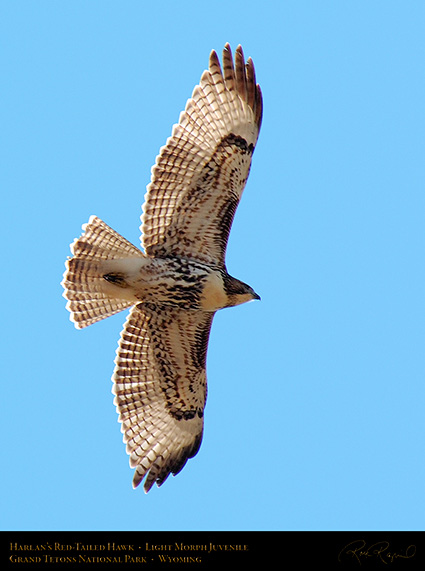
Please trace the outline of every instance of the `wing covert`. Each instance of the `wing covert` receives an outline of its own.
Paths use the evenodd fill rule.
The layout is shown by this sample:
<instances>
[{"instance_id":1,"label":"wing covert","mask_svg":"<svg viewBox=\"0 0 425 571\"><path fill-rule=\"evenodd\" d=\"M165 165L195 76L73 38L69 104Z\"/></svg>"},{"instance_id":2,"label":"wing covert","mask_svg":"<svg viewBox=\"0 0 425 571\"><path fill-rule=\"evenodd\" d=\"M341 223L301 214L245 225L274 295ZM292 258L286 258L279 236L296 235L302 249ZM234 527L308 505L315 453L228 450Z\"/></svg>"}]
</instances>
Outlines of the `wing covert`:
<instances>
[{"instance_id":1,"label":"wing covert","mask_svg":"<svg viewBox=\"0 0 425 571\"><path fill-rule=\"evenodd\" d=\"M177 124L173 128L172 135L161 149L152 170L151 182L147 188L142 218L142 244L147 255L163 257L171 255L191 256L215 265L223 264L230 228L250 170L251 160L260 129L262 116L262 101L261 90L256 83L254 67L251 58L245 64L242 48L238 45L234 64L230 47L227 43L223 52L223 72L215 51L210 54L209 70L204 72Z\"/></svg>"}]
</instances>

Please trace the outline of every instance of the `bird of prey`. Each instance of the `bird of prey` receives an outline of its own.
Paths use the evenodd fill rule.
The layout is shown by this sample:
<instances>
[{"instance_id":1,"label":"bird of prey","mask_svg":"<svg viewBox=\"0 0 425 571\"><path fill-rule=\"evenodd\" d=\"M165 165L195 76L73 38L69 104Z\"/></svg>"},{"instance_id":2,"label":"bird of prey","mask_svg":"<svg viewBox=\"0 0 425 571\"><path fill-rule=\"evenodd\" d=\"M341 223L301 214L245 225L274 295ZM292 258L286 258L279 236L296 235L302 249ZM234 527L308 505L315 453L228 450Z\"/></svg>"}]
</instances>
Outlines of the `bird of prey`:
<instances>
[{"instance_id":1,"label":"bird of prey","mask_svg":"<svg viewBox=\"0 0 425 571\"><path fill-rule=\"evenodd\" d=\"M234 215L246 183L262 120L262 97L251 58L245 62L241 45L236 50L234 60L229 44L225 44L222 69L215 50L210 53L209 66L200 80L152 169L141 219L141 242L144 252L130 243L101 220L93 215L83 227L83 234L71 244L72 257L67 260L62 285L71 319L77 328L83 328L127 308L131 307L120 338L112 381L114 398L131 466L135 468L133 486L137 487L145 477L144 489L147 493L156 481L159 487L170 474L176 475L199 450L203 433L203 418L207 392L206 369L206 354L211 325L216 311L260 298L251 287L228 274L225 262L226 247Z\"/></svg>"}]
</instances>

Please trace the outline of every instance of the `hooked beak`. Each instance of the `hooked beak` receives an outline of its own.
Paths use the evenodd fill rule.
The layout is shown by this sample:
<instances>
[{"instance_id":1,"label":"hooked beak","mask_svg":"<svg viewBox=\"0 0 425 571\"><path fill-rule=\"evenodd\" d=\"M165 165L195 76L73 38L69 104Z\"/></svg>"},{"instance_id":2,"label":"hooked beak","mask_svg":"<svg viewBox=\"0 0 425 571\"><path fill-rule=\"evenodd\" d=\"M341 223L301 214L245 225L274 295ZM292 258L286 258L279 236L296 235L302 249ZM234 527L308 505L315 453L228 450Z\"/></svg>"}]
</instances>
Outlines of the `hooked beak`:
<instances>
[{"instance_id":1,"label":"hooked beak","mask_svg":"<svg viewBox=\"0 0 425 571\"><path fill-rule=\"evenodd\" d=\"M261 300L261 297L255 292L253 292L253 299L256 300Z\"/></svg>"}]
</instances>

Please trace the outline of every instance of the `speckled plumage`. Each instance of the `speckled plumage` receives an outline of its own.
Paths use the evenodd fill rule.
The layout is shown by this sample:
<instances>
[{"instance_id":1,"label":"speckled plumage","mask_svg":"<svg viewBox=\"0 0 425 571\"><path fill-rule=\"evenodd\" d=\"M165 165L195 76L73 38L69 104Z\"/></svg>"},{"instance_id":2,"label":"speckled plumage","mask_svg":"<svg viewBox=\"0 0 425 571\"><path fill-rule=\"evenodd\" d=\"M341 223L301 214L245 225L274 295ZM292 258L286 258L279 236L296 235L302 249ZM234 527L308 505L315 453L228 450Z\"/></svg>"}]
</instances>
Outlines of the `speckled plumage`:
<instances>
[{"instance_id":1,"label":"speckled plumage","mask_svg":"<svg viewBox=\"0 0 425 571\"><path fill-rule=\"evenodd\" d=\"M251 288L228 274L225 264L227 242L234 215L247 180L262 118L262 98L251 59L245 64L241 46L236 49L234 64L229 44L223 50L223 72L215 51L210 54L209 70L205 71L155 163L145 199L141 224L143 253L94 215L83 228L84 232L71 246L73 257L68 260L62 284L72 320L78 329L132 306L122 332L115 362L113 393L131 466L135 468L133 483L135 487L145 478L144 488L147 492L155 482L160 486L170 473L177 474L189 458L196 454L202 441L204 408L207 394L206 359L209 334L215 311L259 298Z\"/></svg>"}]
</instances>

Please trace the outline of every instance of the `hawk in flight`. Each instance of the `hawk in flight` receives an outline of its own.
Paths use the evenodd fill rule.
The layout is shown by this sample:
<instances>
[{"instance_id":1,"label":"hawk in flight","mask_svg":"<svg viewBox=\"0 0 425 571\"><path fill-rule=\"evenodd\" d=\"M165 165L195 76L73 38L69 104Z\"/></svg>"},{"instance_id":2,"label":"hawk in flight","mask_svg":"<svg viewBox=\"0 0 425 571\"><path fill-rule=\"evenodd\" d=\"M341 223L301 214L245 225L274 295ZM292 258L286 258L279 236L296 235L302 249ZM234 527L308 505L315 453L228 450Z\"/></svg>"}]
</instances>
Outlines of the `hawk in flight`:
<instances>
[{"instance_id":1,"label":"hawk in flight","mask_svg":"<svg viewBox=\"0 0 425 571\"><path fill-rule=\"evenodd\" d=\"M223 51L223 69L215 51L210 54L209 69L205 71L154 165L143 208L141 231L142 252L94 215L83 227L83 234L71 244L72 257L68 259L62 283L70 317L77 328L83 328L104 318L131 307L119 342L112 381L116 406L131 466L135 469L133 486L137 487L145 477L144 488L147 493L156 481L159 487L170 474L176 475L198 451L202 440L204 409L207 395L206 358L210 330L215 311L260 298L251 287L228 274L225 263L226 247L234 215L246 183L262 119L262 94L256 82L253 61L249 58L245 64L242 48L238 46L234 59L227 43Z\"/></svg>"}]
</instances>

